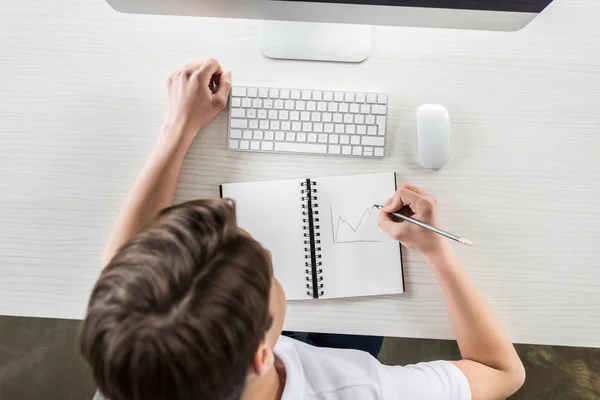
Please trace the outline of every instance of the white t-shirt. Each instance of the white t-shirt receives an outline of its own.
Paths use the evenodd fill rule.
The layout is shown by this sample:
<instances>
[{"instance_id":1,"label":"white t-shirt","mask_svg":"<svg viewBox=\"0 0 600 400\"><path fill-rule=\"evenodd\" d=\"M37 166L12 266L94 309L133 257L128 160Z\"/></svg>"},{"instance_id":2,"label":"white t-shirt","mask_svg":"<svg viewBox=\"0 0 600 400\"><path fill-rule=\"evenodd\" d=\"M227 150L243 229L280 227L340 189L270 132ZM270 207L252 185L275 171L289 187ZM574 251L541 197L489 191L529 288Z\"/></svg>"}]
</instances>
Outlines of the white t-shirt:
<instances>
[{"instance_id":1,"label":"white t-shirt","mask_svg":"<svg viewBox=\"0 0 600 400\"><path fill-rule=\"evenodd\" d=\"M435 400L471 400L471 392L467 379L459 368L447 361L437 361L405 366L385 366L369 354L361 351L324 348L318 348L290 338L282 336L275 347L275 353L285 365L287 377L282 400Z\"/></svg>"}]
</instances>

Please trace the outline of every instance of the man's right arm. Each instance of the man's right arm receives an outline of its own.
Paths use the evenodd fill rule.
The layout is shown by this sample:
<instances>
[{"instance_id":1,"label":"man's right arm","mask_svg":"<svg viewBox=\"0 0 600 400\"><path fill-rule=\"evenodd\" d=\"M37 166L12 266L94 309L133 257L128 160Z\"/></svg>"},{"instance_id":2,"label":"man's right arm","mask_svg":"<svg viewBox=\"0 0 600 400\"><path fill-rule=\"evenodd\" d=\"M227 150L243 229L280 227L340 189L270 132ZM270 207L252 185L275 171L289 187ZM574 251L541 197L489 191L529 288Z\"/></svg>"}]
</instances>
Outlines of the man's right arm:
<instances>
[{"instance_id":1,"label":"man's right arm","mask_svg":"<svg viewBox=\"0 0 600 400\"><path fill-rule=\"evenodd\" d=\"M386 202L379 218L379 225L394 238L402 242L405 246L420 252L432 268L442 288L452 325L463 360L452 362L465 374L470 386L473 400L490 400L503 399L513 394L523 385L525 378L525 370L506 331L490 306L461 267L448 244L442 237L412 224L397 221L389 213L398 211L403 207L409 207L415 218L439 227L437 200L412 184L404 184L391 199Z\"/></svg>"}]
</instances>

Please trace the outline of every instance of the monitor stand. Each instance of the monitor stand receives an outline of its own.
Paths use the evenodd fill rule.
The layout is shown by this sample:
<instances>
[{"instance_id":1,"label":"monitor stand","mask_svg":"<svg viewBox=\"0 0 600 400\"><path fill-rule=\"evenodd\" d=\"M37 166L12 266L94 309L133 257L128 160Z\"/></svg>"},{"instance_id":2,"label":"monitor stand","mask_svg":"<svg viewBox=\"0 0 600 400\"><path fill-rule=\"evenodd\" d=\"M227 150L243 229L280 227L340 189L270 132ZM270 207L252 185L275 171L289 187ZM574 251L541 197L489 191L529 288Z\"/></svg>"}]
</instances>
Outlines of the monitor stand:
<instances>
[{"instance_id":1,"label":"monitor stand","mask_svg":"<svg viewBox=\"0 0 600 400\"><path fill-rule=\"evenodd\" d=\"M306 22L278 21L264 21L261 50L264 55L271 58L284 59L329 61L358 63L364 61L369 55L371 51L371 26Z\"/></svg>"}]
</instances>

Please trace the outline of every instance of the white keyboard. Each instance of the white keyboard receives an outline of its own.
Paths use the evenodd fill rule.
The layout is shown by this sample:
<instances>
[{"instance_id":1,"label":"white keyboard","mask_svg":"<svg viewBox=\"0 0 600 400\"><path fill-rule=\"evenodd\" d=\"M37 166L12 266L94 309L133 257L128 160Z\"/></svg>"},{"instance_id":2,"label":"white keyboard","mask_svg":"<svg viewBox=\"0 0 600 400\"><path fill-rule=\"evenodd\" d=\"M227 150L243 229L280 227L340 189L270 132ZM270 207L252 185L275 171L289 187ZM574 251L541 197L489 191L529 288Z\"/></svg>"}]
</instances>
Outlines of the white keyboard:
<instances>
[{"instance_id":1,"label":"white keyboard","mask_svg":"<svg viewBox=\"0 0 600 400\"><path fill-rule=\"evenodd\" d=\"M228 149L236 151L319 154L367 157L384 157L384 151L388 103L388 94L327 91L234 86L231 91Z\"/></svg>"}]
</instances>

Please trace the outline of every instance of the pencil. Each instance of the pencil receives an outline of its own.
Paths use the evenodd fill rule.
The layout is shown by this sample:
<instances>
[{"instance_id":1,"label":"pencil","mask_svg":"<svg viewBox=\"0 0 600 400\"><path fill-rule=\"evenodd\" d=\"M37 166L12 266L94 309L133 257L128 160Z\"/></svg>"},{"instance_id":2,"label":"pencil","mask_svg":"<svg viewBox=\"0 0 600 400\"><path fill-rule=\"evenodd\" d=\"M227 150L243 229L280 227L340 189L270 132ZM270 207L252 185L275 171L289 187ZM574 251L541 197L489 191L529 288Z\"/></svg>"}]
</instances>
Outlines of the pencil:
<instances>
[{"instance_id":1,"label":"pencil","mask_svg":"<svg viewBox=\"0 0 600 400\"><path fill-rule=\"evenodd\" d=\"M465 245L471 247L473 243L469 240L429 225L423 222L399 213L388 213L394 216L403 220L414 224L450 239L456 241ZM377 209L381 209L384 207L380 205L374 205Z\"/></svg>"}]
</instances>

